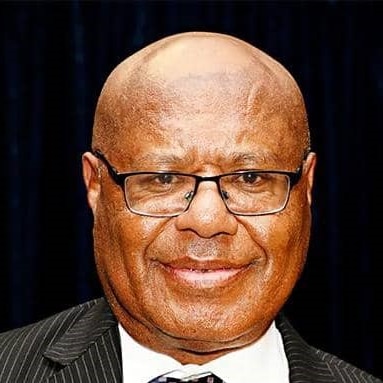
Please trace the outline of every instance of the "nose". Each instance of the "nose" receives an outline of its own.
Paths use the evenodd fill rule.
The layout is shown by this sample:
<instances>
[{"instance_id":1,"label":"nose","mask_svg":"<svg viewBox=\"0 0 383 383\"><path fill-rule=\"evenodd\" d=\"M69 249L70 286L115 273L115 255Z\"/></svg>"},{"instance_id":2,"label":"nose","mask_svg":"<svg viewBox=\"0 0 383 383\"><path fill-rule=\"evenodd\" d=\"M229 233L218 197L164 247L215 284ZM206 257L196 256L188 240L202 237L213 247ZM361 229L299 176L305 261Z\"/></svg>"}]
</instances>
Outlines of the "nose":
<instances>
[{"instance_id":1,"label":"nose","mask_svg":"<svg viewBox=\"0 0 383 383\"><path fill-rule=\"evenodd\" d=\"M198 190L191 203L188 210L182 214L176 217L176 226L178 230L192 230L200 236L204 238L210 238L219 234L226 234L233 235L237 232L238 224L236 217L228 211L219 193L217 186L214 182L205 182L199 185Z\"/></svg>"}]
</instances>

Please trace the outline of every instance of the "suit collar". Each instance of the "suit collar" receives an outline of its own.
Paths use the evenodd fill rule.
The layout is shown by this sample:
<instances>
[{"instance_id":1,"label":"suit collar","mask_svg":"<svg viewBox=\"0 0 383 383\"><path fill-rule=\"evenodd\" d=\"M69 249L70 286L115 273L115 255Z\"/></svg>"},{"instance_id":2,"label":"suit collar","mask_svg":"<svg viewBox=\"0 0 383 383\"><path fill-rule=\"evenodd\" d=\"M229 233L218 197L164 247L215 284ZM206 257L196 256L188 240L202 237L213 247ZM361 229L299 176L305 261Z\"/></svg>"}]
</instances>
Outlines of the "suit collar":
<instances>
[{"instance_id":1,"label":"suit collar","mask_svg":"<svg viewBox=\"0 0 383 383\"><path fill-rule=\"evenodd\" d=\"M317 351L307 344L299 335L284 316L281 313L276 320L277 327L281 333L289 366L291 383L316 383L320 382L333 383L337 382L335 378L324 361L318 356Z\"/></svg>"},{"instance_id":2,"label":"suit collar","mask_svg":"<svg viewBox=\"0 0 383 383\"><path fill-rule=\"evenodd\" d=\"M121 352L117 322L109 307L105 299L99 299L92 302L92 306L86 305L83 306L78 319L65 333L46 350L44 356L59 365L58 372L47 380L47 383L60 382L68 382L77 381L83 383L105 382L112 383L119 383L122 381Z\"/></svg>"}]
</instances>

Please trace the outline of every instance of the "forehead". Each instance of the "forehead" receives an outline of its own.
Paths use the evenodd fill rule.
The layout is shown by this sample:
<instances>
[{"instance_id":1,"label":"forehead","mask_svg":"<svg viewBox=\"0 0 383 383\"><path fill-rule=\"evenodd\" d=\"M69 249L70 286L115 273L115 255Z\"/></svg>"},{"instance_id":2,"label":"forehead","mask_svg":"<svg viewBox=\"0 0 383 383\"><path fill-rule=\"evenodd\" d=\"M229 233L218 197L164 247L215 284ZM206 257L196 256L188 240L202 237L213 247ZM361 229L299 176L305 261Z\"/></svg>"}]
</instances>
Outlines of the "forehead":
<instances>
[{"instance_id":1,"label":"forehead","mask_svg":"<svg viewBox=\"0 0 383 383\"><path fill-rule=\"evenodd\" d=\"M108 139L110 148L128 161L159 152L183 158L190 157L224 157L227 152L264 153L261 157L265 157L268 152L271 157L285 156L287 160L294 157L294 150L299 152L298 136L303 134L304 116L301 104L284 73L277 72L262 62L257 62L248 54L230 60L226 55L240 52L229 49L198 56L195 50L183 50L183 46L176 45L176 49L168 49L165 54L148 57L126 75L121 69L114 75L112 90L107 98L103 108L104 124L111 130Z\"/></svg>"},{"instance_id":2,"label":"forehead","mask_svg":"<svg viewBox=\"0 0 383 383\"><path fill-rule=\"evenodd\" d=\"M179 78L165 83L156 79L146 80L145 84L140 85L142 91L130 93L125 102L120 103L117 115L121 117L114 123L118 127L116 146L120 148L124 157L130 161L142 157L148 158L148 152L161 156L175 155L179 158L193 157L226 158L229 151L236 157L235 153L256 153L259 159L266 158L291 157L290 151L296 147L296 139L291 129L292 123L291 114L286 111L287 104L280 98L270 96L270 89L261 84L255 85L244 73L236 75L214 75Z\"/></svg>"}]
</instances>

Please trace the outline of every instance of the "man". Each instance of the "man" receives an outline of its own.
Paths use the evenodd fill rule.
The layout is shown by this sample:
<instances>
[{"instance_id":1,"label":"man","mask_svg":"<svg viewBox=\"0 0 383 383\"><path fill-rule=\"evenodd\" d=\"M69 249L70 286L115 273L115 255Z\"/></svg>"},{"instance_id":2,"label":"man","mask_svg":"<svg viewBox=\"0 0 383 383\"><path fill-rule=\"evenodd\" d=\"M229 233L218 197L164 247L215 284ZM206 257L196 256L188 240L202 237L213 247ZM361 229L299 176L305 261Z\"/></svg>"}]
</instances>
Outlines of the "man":
<instances>
[{"instance_id":1,"label":"man","mask_svg":"<svg viewBox=\"0 0 383 383\"><path fill-rule=\"evenodd\" d=\"M309 128L303 99L295 81L282 66L260 50L236 38L221 34L196 32L175 35L153 43L124 61L114 69L104 85L96 108L91 152L83 154L83 171L89 204L94 215L94 246L96 265L106 298L89 302L32 325L0 335L0 382L109 382L131 383L190 381L237 383L338 382L383 382L333 356L306 345L280 312L303 270L310 237L312 192L316 156L310 149Z\"/></svg>"}]
</instances>

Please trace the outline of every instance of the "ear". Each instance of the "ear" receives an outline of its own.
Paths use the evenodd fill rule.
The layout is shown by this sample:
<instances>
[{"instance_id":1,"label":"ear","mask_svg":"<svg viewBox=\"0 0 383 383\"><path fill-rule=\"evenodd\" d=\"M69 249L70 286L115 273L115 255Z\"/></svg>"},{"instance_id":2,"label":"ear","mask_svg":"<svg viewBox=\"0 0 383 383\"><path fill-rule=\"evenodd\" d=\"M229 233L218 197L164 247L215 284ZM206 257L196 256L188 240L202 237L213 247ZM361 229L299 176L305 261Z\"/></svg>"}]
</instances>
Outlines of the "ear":
<instances>
[{"instance_id":1,"label":"ear","mask_svg":"<svg viewBox=\"0 0 383 383\"><path fill-rule=\"evenodd\" d=\"M86 187L87 193L87 197L88 203L94 215L95 214L100 192L100 180L99 173L98 160L91 152L85 152L82 157L82 165L83 179Z\"/></svg>"},{"instance_id":2,"label":"ear","mask_svg":"<svg viewBox=\"0 0 383 383\"><path fill-rule=\"evenodd\" d=\"M305 175L307 182L307 192L306 190L308 200L310 205L312 204L312 193L314 181L314 177L315 169L317 159L315 153L311 152L307 157L306 161L305 162Z\"/></svg>"}]
</instances>

